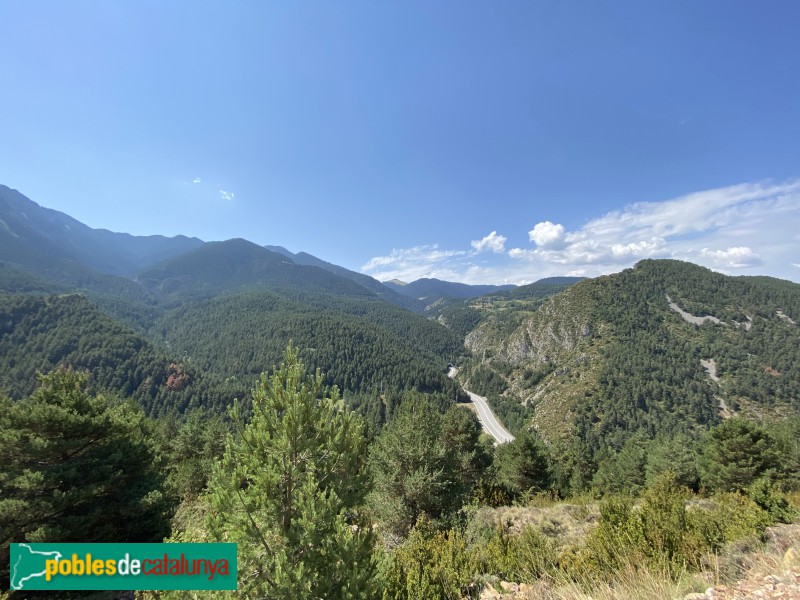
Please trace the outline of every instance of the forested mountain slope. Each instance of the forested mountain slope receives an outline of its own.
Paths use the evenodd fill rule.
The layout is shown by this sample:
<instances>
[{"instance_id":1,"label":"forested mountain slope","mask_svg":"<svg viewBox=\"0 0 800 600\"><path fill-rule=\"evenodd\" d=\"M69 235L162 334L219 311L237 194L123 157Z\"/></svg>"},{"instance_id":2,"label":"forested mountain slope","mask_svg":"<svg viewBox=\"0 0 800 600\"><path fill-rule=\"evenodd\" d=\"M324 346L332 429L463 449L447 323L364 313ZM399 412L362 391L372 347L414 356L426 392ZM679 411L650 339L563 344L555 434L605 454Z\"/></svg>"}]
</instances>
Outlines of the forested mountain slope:
<instances>
[{"instance_id":1,"label":"forested mountain slope","mask_svg":"<svg viewBox=\"0 0 800 600\"><path fill-rule=\"evenodd\" d=\"M168 377L170 362L165 354L130 329L115 322L80 294L41 295L27 294L9 294L0 292L0 391L14 398L20 398L30 394L36 385L36 372L46 373L59 366L87 369L91 373L90 384L93 389L103 388L115 391L122 396L135 398L147 406L166 401L164 385Z\"/></svg>"},{"instance_id":2,"label":"forested mountain slope","mask_svg":"<svg viewBox=\"0 0 800 600\"><path fill-rule=\"evenodd\" d=\"M165 346L182 358L185 363L225 381L233 396L248 391L260 372L277 363L283 350L291 339L301 350L305 363L326 373L326 384L335 384L345 391L378 394L381 389L415 389L428 392L446 392L450 398L455 397L454 385L446 378L445 365L463 350L459 340L444 328L382 301L367 302L365 307L354 304L353 309L364 308L362 315L351 314L335 306L330 309L300 302L270 292L253 291L185 305L165 315L155 326Z\"/></svg>"},{"instance_id":3,"label":"forested mountain slope","mask_svg":"<svg viewBox=\"0 0 800 600\"><path fill-rule=\"evenodd\" d=\"M164 414L199 407L222 411L236 398L246 398L259 374L276 364L290 339L302 349L309 367L324 370L327 385L338 385L345 395L366 394L377 400L379 393L412 389L439 394L452 400L458 394L454 383L446 378L444 364L463 348L447 329L381 301L374 301L378 310L382 305L399 313L381 324L380 311L361 319L334 309L329 311L266 292L239 293L208 301L187 304L164 314L153 326L149 339L110 318L82 294L0 294L0 392L19 399L33 391L37 372L45 373L62 365L90 371L92 388L108 390L138 400L150 414Z\"/></svg>"},{"instance_id":4,"label":"forested mountain slope","mask_svg":"<svg viewBox=\"0 0 800 600\"><path fill-rule=\"evenodd\" d=\"M136 279L164 304L174 306L186 301L210 298L222 294L250 288L261 288L275 290L301 290L314 293L321 292L354 297L375 297L374 293L354 282L317 267L296 264L291 258L242 239L233 239L223 242L211 242L193 251L163 262L140 273Z\"/></svg>"},{"instance_id":5,"label":"forested mountain slope","mask_svg":"<svg viewBox=\"0 0 800 600\"><path fill-rule=\"evenodd\" d=\"M305 252L293 253L281 246L266 246L267 249L289 256L297 264L318 267L337 275L355 282L373 292L379 297L395 305L420 313L424 312L425 303L397 292L392 288L367 275L350 270L323 260Z\"/></svg>"},{"instance_id":6,"label":"forested mountain slope","mask_svg":"<svg viewBox=\"0 0 800 600\"><path fill-rule=\"evenodd\" d=\"M430 316L463 338L485 319L495 319L496 312L503 312L513 316L504 320L503 328L509 331L524 318L527 313L535 309L543 299L563 291L584 278L574 277L546 278L530 284L492 293L476 298L459 301L441 302L429 310Z\"/></svg>"},{"instance_id":7,"label":"forested mountain slope","mask_svg":"<svg viewBox=\"0 0 800 600\"><path fill-rule=\"evenodd\" d=\"M459 394L455 384L446 378L445 365L464 352L462 339L447 328L398 306L415 302L389 290L372 278L351 272L302 253L293 256L308 264L296 264L287 251L275 252L241 239L206 244L199 241L187 252L174 256L176 238L150 239L149 245L137 245L140 238L94 230L63 214L40 207L17 192L0 188L0 326L0 391L18 399L30 393L36 382L36 374L64 365L91 371L90 386L137 400L153 415L200 407L223 411L235 397L246 398L259 374L275 365L290 339L303 350L307 366L325 371L327 384L335 384L358 406L396 402L405 390L429 391L450 402ZM103 272L86 256L104 254L104 260L118 261L108 271L123 272L139 261L151 261L146 249L164 252L164 260L141 271L135 279ZM380 427L384 407L372 406L374 424ZM105 243L116 246L105 253Z\"/></svg>"},{"instance_id":8,"label":"forested mountain slope","mask_svg":"<svg viewBox=\"0 0 800 600\"><path fill-rule=\"evenodd\" d=\"M314 348L314 356L304 357L311 367L324 369L331 382L346 390L363 392L383 384L388 387L415 388L428 391L442 391L451 386L444 375L444 366L464 351L461 340L445 328L386 301L372 291L351 280L316 266L295 264L286 254L271 251L244 240L230 240L226 242L210 243L195 251L170 260L139 275L139 281L164 304L175 308L162 316L153 329L156 342L165 342L171 350L201 361L205 369L250 380L278 358L290 339L303 349Z\"/></svg>"},{"instance_id":9,"label":"forested mountain slope","mask_svg":"<svg viewBox=\"0 0 800 600\"><path fill-rule=\"evenodd\" d=\"M8 292L27 291L79 291L85 294L112 316L142 332L158 312L157 300L140 285L128 278L130 274L146 266L203 245L201 240L187 237L139 236L93 229L63 213L42 207L15 190L0 185L0 290Z\"/></svg>"},{"instance_id":10,"label":"forested mountain slope","mask_svg":"<svg viewBox=\"0 0 800 600\"><path fill-rule=\"evenodd\" d=\"M645 260L619 274L583 281L538 306L484 305L481 322L465 338L476 359L465 374L473 389L477 387L501 401L519 403L527 418L542 435L553 441L577 435L593 452L605 447L617 448L637 433L649 438L707 427L734 413L757 418L767 414L781 416L800 410L800 284L764 277L729 277L689 263L669 260Z\"/></svg>"}]
</instances>

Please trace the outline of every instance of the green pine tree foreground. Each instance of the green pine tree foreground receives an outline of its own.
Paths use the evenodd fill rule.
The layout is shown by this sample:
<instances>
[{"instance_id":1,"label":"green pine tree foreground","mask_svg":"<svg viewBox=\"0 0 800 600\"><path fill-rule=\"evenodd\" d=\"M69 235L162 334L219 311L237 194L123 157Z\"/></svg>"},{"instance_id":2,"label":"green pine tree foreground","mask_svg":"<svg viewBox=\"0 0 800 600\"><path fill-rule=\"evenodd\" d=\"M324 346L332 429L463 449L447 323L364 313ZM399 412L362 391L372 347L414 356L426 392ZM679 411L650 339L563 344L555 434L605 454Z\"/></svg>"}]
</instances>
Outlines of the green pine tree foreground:
<instances>
[{"instance_id":1,"label":"green pine tree foreground","mask_svg":"<svg viewBox=\"0 0 800 600\"><path fill-rule=\"evenodd\" d=\"M420 517L434 520L440 520L460 507L464 494L464 489L459 479L460 458L455 450L446 446L442 438L442 415L423 397L409 397L401 404L397 413L374 443L370 452L370 464L375 482L374 492L370 496L370 506L383 528L396 540L404 539Z\"/></svg>"},{"instance_id":2,"label":"green pine tree foreground","mask_svg":"<svg viewBox=\"0 0 800 600\"><path fill-rule=\"evenodd\" d=\"M102 396L91 396L86 390L88 375L69 369L61 369L39 378L39 387L29 398L16 402L0 396L0 568L1 588L8 589L9 565L9 544L15 542L158 542L168 532L169 505L163 492L163 479L156 466L143 412L129 404L111 404Z\"/></svg>"},{"instance_id":3,"label":"green pine tree foreground","mask_svg":"<svg viewBox=\"0 0 800 600\"><path fill-rule=\"evenodd\" d=\"M9 541L158 541L167 531L164 487L183 500L172 518L171 542L225 541L238 543L238 592L147 592L141 597L156 600L192 597L269 598L382 598L386 600L477 598L486 584L507 581L553 585L554 597L682 597L675 590L696 590L695 574L704 585L711 570L731 554L730 578L738 577L736 550L742 543L759 550L767 526L797 519L800 420L755 424L735 417L707 430L650 439L640 434L605 452L596 467L585 445L575 444L573 454L557 455L532 432L522 433L513 443L494 448L482 436L474 413L416 392L398 396L390 419L369 445L361 418L341 401L336 388L326 389L321 373L308 374L291 344L273 375L262 374L249 402L232 408L233 434L225 420L198 412L150 423L134 405L115 403L86 392L86 375L63 369L42 377L39 389L29 398L16 402L0 397L0 540L3 544L3 576L7 578ZM659 591L649 595L628 595L628 576L656 581ZM594 481L594 491L571 497L559 490L581 490ZM604 585L614 596L594 594ZM391 405L391 395L372 400Z\"/></svg>"},{"instance_id":4,"label":"green pine tree foreground","mask_svg":"<svg viewBox=\"0 0 800 600\"><path fill-rule=\"evenodd\" d=\"M240 431L229 439L223 459L215 466L209 485L208 500L210 507L206 523L213 540L238 543L239 579L238 596L256 598L374 598L376 566L373 554L375 539L370 526L359 510L369 489L365 442L360 418L343 404L336 388L325 390L322 374L308 375L298 357L298 351L290 345L284 354L284 364L270 377L263 375L252 396L252 417L246 425L237 403L231 414Z\"/></svg>"}]
</instances>

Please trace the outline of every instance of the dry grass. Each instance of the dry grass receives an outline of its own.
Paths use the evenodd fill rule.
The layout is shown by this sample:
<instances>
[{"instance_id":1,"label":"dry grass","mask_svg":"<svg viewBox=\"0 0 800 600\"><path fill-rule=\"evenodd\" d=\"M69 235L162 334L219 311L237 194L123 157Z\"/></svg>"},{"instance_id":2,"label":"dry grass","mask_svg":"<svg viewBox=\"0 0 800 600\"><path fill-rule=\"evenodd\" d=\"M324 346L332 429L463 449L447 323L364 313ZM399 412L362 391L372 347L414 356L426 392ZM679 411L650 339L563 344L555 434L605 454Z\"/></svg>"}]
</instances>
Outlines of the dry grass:
<instances>
[{"instance_id":1,"label":"dry grass","mask_svg":"<svg viewBox=\"0 0 800 600\"><path fill-rule=\"evenodd\" d=\"M657 600L680 599L692 592L702 592L710 587L724 585L735 586L738 581L760 582L768 575L778 575L787 571L800 571L800 524L769 527L765 533L766 544L759 543L755 540L744 540L730 546L721 555L708 557L708 571L701 573L685 573L675 581L665 574L652 570L642 569L640 565L628 564L610 581L597 580L587 574L585 578L569 579L563 576L540 580L528 585L520 585L516 594L504 596L518 600L615 600L623 598L627 600Z\"/></svg>"},{"instance_id":2,"label":"dry grass","mask_svg":"<svg viewBox=\"0 0 800 600\"><path fill-rule=\"evenodd\" d=\"M529 600L618 600L622 598L630 600L663 600L677 598L683 598L688 592L705 589L705 584L696 585L694 579L686 580L672 581L668 578L646 571L639 570L632 567L628 570L620 573L618 577L612 582L599 582L595 580L583 582L565 582L540 591L534 589L529 596Z\"/></svg>"},{"instance_id":3,"label":"dry grass","mask_svg":"<svg viewBox=\"0 0 800 600\"><path fill-rule=\"evenodd\" d=\"M502 597L517 600L657 600L681 599L687 594L694 591L702 591L708 588L710 584L707 578L700 575L687 574L675 581L663 574L641 569L635 565L628 565L618 573L612 581L601 581L587 576L582 580L571 580L560 577L553 579L541 579L529 585L519 585L513 594L507 594Z\"/></svg>"},{"instance_id":4,"label":"dry grass","mask_svg":"<svg viewBox=\"0 0 800 600\"><path fill-rule=\"evenodd\" d=\"M597 574L572 572L569 576L555 567L551 572L551 576L517 585L514 593L505 592L501 598L519 600L659 600L682 599L691 592L703 592L710 587L725 586L736 590L742 581L746 586L763 583L766 576L780 576L789 571L800 573L800 521L793 524L768 527L762 536L755 535L728 545L720 554L706 556L704 572L685 572L676 578L632 562L623 567L609 579L597 578ZM563 548L580 546L587 533L596 525L599 510L596 503L590 501L580 504L556 504L539 501L543 506L520 506L485 509L480 516L485 526L491 524L510 524L510 533L515 533L527 526L535 527L553 539ZM794 494L791 501L797 507L800 494ZM698 501L690 508L697 509L708 501ZM502 592L500 583L494 580L494 587Z\"/></svg>"},{"instance_id":5,"label":"dry grass","mask_svg":"<svg viewBox=\"0 0 800 600\"><path fill-rule=\"evenodd\" d=\"M578 545L596 525L599 515L599 507L596 502L575 504L554 501L548 498L539 496L530 500L527 506L513 506L481 509L476 516L477 521L485 526L508 525L511 535L519 533L528 526L534 527L552 539L560 546Z\"/></svg>"}]
</instances>

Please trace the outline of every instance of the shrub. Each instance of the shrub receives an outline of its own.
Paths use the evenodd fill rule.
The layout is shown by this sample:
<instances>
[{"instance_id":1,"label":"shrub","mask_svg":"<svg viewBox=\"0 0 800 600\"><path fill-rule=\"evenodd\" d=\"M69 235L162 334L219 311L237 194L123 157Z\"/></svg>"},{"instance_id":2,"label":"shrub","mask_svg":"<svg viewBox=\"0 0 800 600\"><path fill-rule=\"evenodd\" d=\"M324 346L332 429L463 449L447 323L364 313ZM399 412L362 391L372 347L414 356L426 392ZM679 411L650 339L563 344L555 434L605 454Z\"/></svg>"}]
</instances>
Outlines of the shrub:
<instances>
[{"instance_id":1,"label":"shrub","mask_svg":"<svg viewBox=\"0 0 800 600\"><path fill-rule=\"evenodd\" d=\"M384 588L383 599L388 600L430 600L470 597L470 592L477 588L475 582L475 564L469 553L463 536L454 530L435 532L423 517L410 533L406 542L386 558L382 566Z\"/></svg>"},{"instance_id":2,"label":"shrub","mask_svg":"<svg viewBox=\"0 0 800 600\"><path fill-rule=\"evenodd\" d=\"M697 510L689 513L689 526L700 538L706 548L715 552L719 551L725 544L756 534L760 535L771 522L770 516L751 499L737 492L727 492L714 497L714 507L709 510Z\"/></svg>"},{"instance_id":3,"label":"shrub","mask_svg":"<svg viewBox=\"0 0 800 600\"><path fill-rule=\"evenodd\" d=\"M674 579L689 567L699 564L704 548L702 543L692 529L685 507L687 491L676 484L674 472L667 471L656 479L643 493L639 507L634 507L630 498L610 498L601 505L601 513L598 526L588 537L583 557L580 551L572 567L583 568L587 565L602 578L611 576L627 565L639 565L655 569Z\"/></svg>"},{"instance_id":4,"label":"shrub","mask_svg":"<svg viewBox=\"0 0 800 600\"><path fill-rule=\"evenodd\" d=\"M474 544L475 561L482 573L488 573L509 581L534 581L547 573L555 571L557 567L557 552L555 543L537 528L527 525L519 534L511 535L510 522L496 527L493 535L483 544Z\"/></svg>"},{"instance_id":5,"label":"shrub","mask_svg":"<svg viewBox=\"0 0 800 600\"><path fill-rule=\"evenodd\" d=\"M773 523L791 523L796 513L791 507L785 494L783 494L776 484L772 482L766 477L762 477L749 486L746 491L747 496L752 500L763 510L767 513Z\"/></svg>"},{"instance_id":6,"label":"shrub","mask_svg":"<svg viewBox=\"0 0 800 600\"><path fill-rule=\"evenodd\" d=\"M587 571L598 577L608 576L620 570L627 557L638 552L640 528L636 526L636 517L633 511L633 501L626 497L610 497L600 504L600 516L597 528L592 531L587 538L585 547L581 549L569 560L570 575L576 577Z\"/></svg>"},{"instance_id":7,"label":"shrub","mask_svg":"<svg viewBox=\"0 0 800 600\"><path fill-rule=\"evenodd\" d=\"M555 542L541 532L530 526L526 526L520 534L511 538L506 569L510 580L521 582L527 582L534 581L554 569L557 563Z\"/></svg>"}]
</instances>

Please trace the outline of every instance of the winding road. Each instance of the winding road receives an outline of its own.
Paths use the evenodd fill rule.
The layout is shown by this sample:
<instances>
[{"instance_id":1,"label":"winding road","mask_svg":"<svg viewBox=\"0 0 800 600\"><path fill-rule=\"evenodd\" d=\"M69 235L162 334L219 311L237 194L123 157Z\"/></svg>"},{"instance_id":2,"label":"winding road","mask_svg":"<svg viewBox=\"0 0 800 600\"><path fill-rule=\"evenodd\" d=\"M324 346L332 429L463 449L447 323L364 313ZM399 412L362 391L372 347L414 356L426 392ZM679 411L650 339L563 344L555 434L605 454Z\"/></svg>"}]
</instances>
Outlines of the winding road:
<instances>
[{"instance_id":1,"label":"winding road","mask_svg":"<svg viewBox=\"0 0 800 600\"><path fill-rule=\"evenodd\" d=\"M516 439L511 433L507 431L494 414L491 409L486 398L464 389L464 391L468 394L476 409L477 416L484 430L496 440L496 445L510 442ZM447 374L452 380L459 371L455 367L451 367Z\"/></svg>"}]
</instances>

